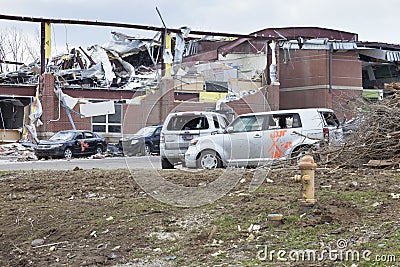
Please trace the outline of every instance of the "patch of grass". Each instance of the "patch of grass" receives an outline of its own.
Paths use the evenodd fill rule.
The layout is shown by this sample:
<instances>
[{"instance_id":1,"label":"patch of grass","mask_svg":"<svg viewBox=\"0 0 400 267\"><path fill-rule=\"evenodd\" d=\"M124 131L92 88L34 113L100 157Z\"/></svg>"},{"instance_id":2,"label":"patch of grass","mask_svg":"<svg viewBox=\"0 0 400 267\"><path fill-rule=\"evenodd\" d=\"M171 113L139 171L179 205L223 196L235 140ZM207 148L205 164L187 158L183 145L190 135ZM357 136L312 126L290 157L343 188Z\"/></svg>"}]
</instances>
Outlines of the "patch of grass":
<instances>
[{"instance_id":1,"label":"patch of grass","mask_svg":"<svg viewBox=\"0 0 400 267\"><path fill-rule=\"evenodd\" d=\"M133 259L142 258L146 256L148 254L144 251L138 250L133 251L130 255L131 259Z\"/></svg>"},{"instance_id":2,"label":"patch of grass","mask_svg":"<svg viewBox=\"0 0 400 267\"><path fill-rule=\"evenodd\" d=\"M185 249L185 248L184 244L180 243L176 243L173 245L172 246L169 251L169 254L173 254L178 253L183 250Z\"/></svg>"},{"instance_id":3,"label":"patch of grass","mask_svg":"<svg viewBox=\"0 0 400 267\"><path fill-rule=\"evenodd\" d=\"M363 191L339 191L338 194L339 199L346 201L350 201L354 203L355 204L361 204L366 205L374 203L374 202L386 200L388 198L388 194L371 190L367 190Z\"/></svg>"}]
</instances>

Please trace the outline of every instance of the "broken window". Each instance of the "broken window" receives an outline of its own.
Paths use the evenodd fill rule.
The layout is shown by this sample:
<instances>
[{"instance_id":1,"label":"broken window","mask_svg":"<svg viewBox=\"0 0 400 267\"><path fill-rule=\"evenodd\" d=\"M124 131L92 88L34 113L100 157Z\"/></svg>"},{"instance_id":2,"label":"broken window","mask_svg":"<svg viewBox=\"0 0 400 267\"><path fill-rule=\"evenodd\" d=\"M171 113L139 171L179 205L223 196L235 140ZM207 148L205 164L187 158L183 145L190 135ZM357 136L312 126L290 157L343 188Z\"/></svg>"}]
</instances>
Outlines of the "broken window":
<instances>
[{"instance_id":1,"label":"broken window","mask_svg":"<svg viewBox=\"0 0 400 267\"><path fill-rule=\"evenodd\" d=\"M167 127L168 130L201 130L208 129L209 127L208 121L206 117L205 116L191 115L182 115L180 116L172 117Z\"/></svg>"},{"instance_id":2,"label":"broken window","mask_svg":"<svg viewBox=\"0 0 400 267\"><path fill-rule=\"evenodd\" d=\"M110 114L92 117L92 130L93 132L104 133L121 133L122 123L122 105L118 104L114 104L115 109L115 113L114 114Z\"/></svg>"},{"instance_id":3,"label":"broken window","mask_svg":"<svg viewBox=\"0 0 400 267\"><path fill-rule=\"evenodd\" d=\"M334 113L330 112L320 112L321 114L324 118L326 126L331 126L338 127L340 124L339 120L337 118Z\"/></svg>"},{"instance_id":4,"label":"broken window","mask_svg":"<svg viewBox=\"0 0 400 267\"><path fill-rule=\"evenodd\" d=\"M302 126L299 114L295 113L291 114L274 114L272 117L272 121L270 121L270 125L269 129L282 129L293 128L297 128Z\"/></svg>"},{"instance_id":5,"label":"broken window","mask_svg":"<svg viewBox=\"0 0 400 267\"><path fill-rule=\"evenodd\" d=\"M0 98L0 129L19 129L23 127L24 121L24 114L29 116L29 113L25 114L25 109L30 103L30 98ZM26 111L29 112L29 110Z\"/></svg>"}]
</instances>

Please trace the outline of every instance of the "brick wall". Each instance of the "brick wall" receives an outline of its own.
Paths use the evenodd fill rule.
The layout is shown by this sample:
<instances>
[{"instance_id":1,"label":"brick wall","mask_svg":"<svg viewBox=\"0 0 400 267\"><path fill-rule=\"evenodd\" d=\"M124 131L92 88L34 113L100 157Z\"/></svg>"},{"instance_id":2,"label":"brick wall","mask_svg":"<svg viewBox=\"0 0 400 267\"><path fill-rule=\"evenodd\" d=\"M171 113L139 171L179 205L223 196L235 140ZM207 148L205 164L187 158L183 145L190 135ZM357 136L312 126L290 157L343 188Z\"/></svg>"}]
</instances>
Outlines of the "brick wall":
<instances>
[{"instance_id":1,"label":"brick wall","mask_svg":"<svg viewBox=\"0 0 400 267\"><path fill-rule=\"evenodd\" d=\"M41 100L43 111L41 119L44 124L37 129L39 138L46 138L56 132L63 130L68 130L73 128L67 115L65 108L59 105L59 100L54 92L54 76L50 74L43 74L43 86L41 92ZM91 129L91 118L82 118L77 114L71 112L71 116L76 128L82 130ZM79 104L73 109L79 113Z\"/></svg>"},{"instance_id":2,"label":"brick wall","mask_svg":"<svg viewBox=\"0 0 400 267\"><path fill-rule=\"evenodd\" d=\"M279 60L280 82L280 98L279 96L280 109L304 108L313 107L323 107L332 108L341 117L346 113L351 113L351 108L348 104L350 100L360 96L362 92L362 75L361 71L362 67L356 51L335 51L332 55L332 71L330 72L329 51L321 50L290 50L290 58L286 52L281 51ZM330 80L330 73L332 73L332 76ZM331 85L331 90L328 89Z\"/></svg>"}]
</instances>

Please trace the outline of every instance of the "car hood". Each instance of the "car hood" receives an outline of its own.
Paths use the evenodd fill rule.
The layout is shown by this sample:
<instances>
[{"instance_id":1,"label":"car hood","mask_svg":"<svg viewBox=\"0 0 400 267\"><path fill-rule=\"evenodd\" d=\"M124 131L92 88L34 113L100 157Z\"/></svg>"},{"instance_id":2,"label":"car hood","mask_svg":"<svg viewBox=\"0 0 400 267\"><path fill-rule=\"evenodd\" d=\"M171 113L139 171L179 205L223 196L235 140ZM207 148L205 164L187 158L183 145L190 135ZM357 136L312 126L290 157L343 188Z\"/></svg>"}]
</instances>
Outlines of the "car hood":
<instances>
[{"instance_id":1,"label":"car hood","mask_svg":"<svg viewBox=\"0 0 400 267\"><path fill-rule=\"evenodd\" d=\"M61 140L40 140L39 145L47 145L62 144L66 142L67 142L69 141Z\"/></svg>"}]
</instances>

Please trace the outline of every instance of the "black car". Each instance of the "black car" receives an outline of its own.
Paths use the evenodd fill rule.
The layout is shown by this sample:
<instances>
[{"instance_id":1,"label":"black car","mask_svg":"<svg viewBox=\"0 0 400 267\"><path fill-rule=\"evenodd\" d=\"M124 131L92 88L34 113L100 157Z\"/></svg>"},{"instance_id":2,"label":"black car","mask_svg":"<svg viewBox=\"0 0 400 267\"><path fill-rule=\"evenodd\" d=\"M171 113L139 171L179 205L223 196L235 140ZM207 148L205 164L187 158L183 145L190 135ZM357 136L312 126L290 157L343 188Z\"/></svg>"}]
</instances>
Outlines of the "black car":
<instances>
[{"instance_id":1,"label":"black car","mask_svg":"<svg viewBox=\"0 0 400 267\"><path fill-rule=\"evenodd\" d=\"M136 133L132 136L119 139L119 147L122 151L124 155L131 156L144 155L159 154L160 150L160 137L162 125L155 126L148 126L141 129Z\"/></svg>"},{"instance_id":2,"label":"black car","mask_svg":"<svg viewBox=\"0 0 400 267\"><path fill-rule=\"evenodd\" d=\"M57 157L63 157L69 159L75 156L84 155L88 155L101 154L107 150L107 144L105 138L101 137L95 133L90 131L82 130L66 130L58 132L52 136L49 140L41 140L35 149L35 154L38 158Z\"/></svg>"}]
</instances>

